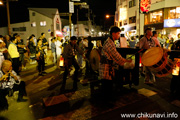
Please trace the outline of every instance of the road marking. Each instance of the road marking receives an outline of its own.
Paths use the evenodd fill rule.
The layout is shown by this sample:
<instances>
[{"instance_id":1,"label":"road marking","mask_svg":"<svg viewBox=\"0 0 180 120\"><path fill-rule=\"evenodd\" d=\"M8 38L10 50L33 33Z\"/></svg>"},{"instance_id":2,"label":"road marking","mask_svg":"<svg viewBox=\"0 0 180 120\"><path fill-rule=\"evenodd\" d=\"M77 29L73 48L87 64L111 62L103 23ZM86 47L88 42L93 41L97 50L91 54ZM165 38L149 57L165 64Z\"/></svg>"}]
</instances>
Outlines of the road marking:
<instances>
[{"instance_id":1,"label":"road marking","mask_svg":"<svg viewBox=\"0 0 180 120\"><path fill-rule=\"evenodd\" d=\"M138 93L143 95L147 97L149 97L157 94L157 93L151 90L144 88L140 88L142 89L138 89Z\"/></svg>"}]
</instances>

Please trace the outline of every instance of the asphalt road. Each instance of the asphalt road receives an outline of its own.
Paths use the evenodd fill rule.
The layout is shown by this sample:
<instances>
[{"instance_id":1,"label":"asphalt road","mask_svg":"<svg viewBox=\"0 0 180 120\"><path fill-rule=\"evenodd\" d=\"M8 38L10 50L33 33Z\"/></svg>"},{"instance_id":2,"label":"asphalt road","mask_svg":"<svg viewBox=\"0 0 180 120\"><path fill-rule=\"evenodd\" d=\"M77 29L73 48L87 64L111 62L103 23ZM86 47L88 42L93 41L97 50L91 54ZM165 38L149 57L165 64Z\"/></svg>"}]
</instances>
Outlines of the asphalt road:
<instances>
[{"instance_id":1,"label":"asphalt road","mask_svg":"<svg viewBox=\"0 0 180 120\"><path fill-rule=\"evenodd\" d=\"M27 69L20 73L22 80L26 82L26 88L28 95L28 102L20 103L16 103L17 95L16 91L12 97L7 97L9 105L9 110L0 112L0 120L36 120L40 119L45 120L60 120L64 119L83 120L89 119L96 120L110 120L131 119L135 120L144 119L150 119L154 114L154 119L164 119L170 117L167 119L174 119L172 118L180 119L180 102L178 97L170 94L170 82L172 77L171 75L161 78L156 78L156 82L152 86L144 84L144 77L140 76L139 82L140 82L138 86L134 86L130 89L128 85L124 85L124 88L119 91L114 92L115 98L110 102L106 103L104 99L101 98L99 93L100 83L95 86L94 94L92 96L91 93L90 84L84 86L78 82L78 91L72 91L72 79L70 75L67 80L66 89L65 93L61 93L60 89L62 81L63 72L63 68L57 69L52 63L50 58L47 65L46 63L46 69L47 75L43 76L38 76L38 72L36 68L37 64L27 64ZM53 101L51 101L50 106L46 106L43 100L45 98L54 98L58 98ZM82 69L81 73L79 76L80 80L84 78L85 69ZM64 98L59 98L63 96L67 98L67 100L63 102ZM93 78L92 73L88 78ZM126 116L127 114L133 116Z\"/></svg>"}]
</instances>

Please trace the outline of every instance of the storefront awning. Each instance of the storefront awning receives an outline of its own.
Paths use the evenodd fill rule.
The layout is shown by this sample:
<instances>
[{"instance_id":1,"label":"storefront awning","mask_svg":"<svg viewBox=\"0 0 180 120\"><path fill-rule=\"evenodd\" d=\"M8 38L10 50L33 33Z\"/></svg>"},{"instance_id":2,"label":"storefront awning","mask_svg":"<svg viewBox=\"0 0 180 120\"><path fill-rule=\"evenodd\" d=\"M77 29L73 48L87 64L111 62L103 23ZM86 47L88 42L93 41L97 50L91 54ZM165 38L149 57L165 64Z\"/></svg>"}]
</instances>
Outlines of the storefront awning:
<instances>
[{"instance_id":1,"label":"storefront awning","mask_svg":"<svg viewBox=\"0 0 180 120\"><path fill-rule=\"evenodd\" d=\"M144 30L148 28L155 28L155 30L162 29L163 29L163 23L156 23L158 24L154 24L146 25L144 26Z\"/></svg>"}]
</instances>

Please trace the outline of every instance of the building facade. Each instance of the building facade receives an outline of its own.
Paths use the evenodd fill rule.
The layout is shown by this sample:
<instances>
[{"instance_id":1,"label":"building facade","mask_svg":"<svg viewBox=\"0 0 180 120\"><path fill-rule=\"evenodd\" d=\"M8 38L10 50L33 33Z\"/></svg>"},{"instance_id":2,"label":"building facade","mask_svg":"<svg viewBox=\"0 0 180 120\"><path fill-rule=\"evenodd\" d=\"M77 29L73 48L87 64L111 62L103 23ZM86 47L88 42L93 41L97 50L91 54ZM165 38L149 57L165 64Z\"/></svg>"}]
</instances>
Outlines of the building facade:
<instances>
[{"instance_id":1,"label":"building facade","mask_svg":"<svg viewBox=\"0 0 180 120\"><path fill-rule=\"evenodd\" d=\"M140 35L144 34L144 30L149 27L153 29L153 30L157 30L158 32L162 34L167 35L176 39L178 33L180 33L180 1L178 0L151 0L151 6L149 12L145 13L140 12L139 8L140 4L139 4L141 0L116 0L116 25L122 28L126 34L127 35L131 36L134 35Z\"/></svg>"},{"instance_id":2,"label":"building facade","mask_svg":"<svg viewBox=\"0 0 180 120\"><path fill-rule=\"evenodd\" d=\"M40 37L42 32L44 32L48 41L50 40L52 36L62 36L62 25L58 10L59 9L53 8L28 8L29 10L29 21L24 22L16 23L10 25L11 27L11 34L18 33L24 41L25 44L27 39L30 35L34 34L38 39ZM0 28L0 31L5 31L1 33L0 34L4 35L8 34L7 29L7 27L2 27L4 28Z\"/></svg>"}]
</instances>

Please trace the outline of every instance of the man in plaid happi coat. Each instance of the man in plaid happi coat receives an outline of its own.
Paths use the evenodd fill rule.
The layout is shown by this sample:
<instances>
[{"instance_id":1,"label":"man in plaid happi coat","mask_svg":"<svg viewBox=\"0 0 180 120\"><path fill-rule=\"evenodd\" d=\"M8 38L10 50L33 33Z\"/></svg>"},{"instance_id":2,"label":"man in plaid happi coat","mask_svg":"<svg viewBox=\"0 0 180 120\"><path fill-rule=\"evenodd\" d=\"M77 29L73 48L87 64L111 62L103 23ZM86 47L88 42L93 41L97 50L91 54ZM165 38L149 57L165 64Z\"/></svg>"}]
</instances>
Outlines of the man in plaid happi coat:
<instances>
[{"instance_id":1,"label":"man in plaid happi coat","mask_svg":"<svg viewBox=\"0 0 180 120\"><path fill-rule=\"evenodd\" d=\"M127 62L131 63L130 62L133 60L127 60L120 55L116 49L115 43L114 42L115 40L119 40L121 31L118 27L114 26L110 28L110 36L105 42L102 49L101 54L101 58L99 70L99 75L102 81L102 91L103 95L111 97L110 96L112 95L113 83L113 77L115 77L115 74L113 66L114 64L115 63L121 66L125 66L123 65Z\"/></svg>"}]
</instances>

